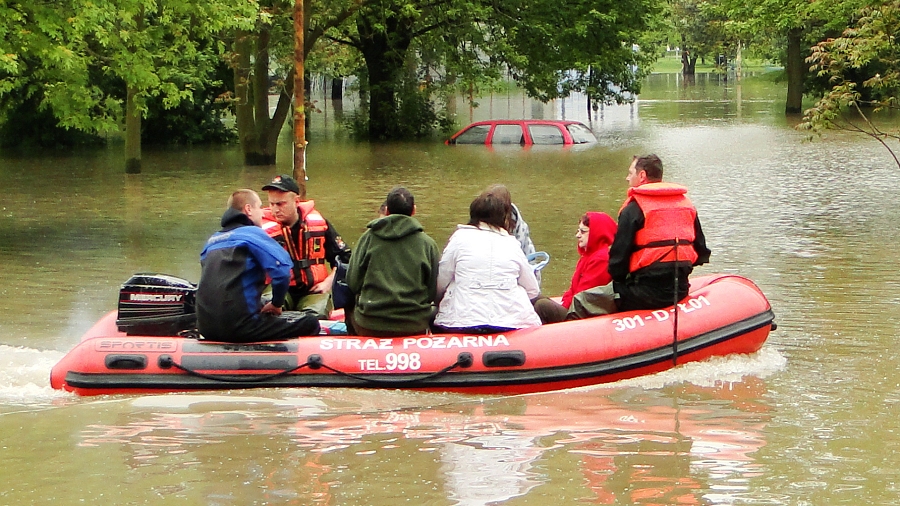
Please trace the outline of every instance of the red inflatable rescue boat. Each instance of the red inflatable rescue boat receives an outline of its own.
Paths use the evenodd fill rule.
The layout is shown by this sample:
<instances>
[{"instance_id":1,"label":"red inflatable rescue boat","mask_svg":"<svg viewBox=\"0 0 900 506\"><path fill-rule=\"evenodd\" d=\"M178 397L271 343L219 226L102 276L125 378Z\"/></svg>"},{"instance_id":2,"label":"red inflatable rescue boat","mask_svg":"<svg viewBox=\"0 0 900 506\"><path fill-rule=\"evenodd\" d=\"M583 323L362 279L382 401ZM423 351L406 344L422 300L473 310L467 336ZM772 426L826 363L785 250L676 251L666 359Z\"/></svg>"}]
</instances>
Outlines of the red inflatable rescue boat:
<instances>
[{"instance_id":1,"label":"red inflatable rescue boat","mask_svg":"<svg viewBox=\"0 0 900 506\"><path fill-rule=\"evenodd\" d=\"M193 317L193 284L162 275L136 275L121 289L118 313L113 311L97 322L51 371L51 386L84 395L161 392L259 387L336 387L409 389L487 394L513 394L555 390L604 383L659 372L684 363L737 353L748 354L759 350L776 324L769 302L753 282L737 275L709 275L692 278L690 295L675 308L626 312L490 335L435 334L390 338L323 335L282 341L247 344L212 343L180 331ZM323 323L323 332L335 331L337 324Z\"/></svg>"}]
</instances>

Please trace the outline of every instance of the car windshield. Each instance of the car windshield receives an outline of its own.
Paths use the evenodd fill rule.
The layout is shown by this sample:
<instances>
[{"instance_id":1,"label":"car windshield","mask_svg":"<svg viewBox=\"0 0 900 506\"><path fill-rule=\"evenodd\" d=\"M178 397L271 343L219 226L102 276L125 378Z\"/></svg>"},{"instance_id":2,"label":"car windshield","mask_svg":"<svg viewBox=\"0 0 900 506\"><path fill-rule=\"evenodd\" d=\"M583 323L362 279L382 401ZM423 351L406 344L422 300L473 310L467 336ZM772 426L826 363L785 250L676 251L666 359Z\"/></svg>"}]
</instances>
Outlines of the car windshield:
<instances>
[{"instance_id":1,"label":"car windshield","mask_svg":"<svg viewBox=\"0 0 900 506\"><path fill-rule=\"evenodd\" d=\"M551 125L532 125L528 127L532 138L533 144L538 145L547 145L564 144L564 138L562 132L557 126Z\"/></svg>"},{"instance_id":2,"label":"car windshield","mask_svg":"<svg viewBox=\"0 0 900 506\"><path fill-rule=\"evenodd\" d=\"M485 144L490 127L486 125L477 125L468 129L454 139L454 144Z\"/></svg>"},{"instance_id":3,"label":"car windshield","mask_svg":"<svg viewBox=\"0 0 900 506\"><path fill-rule=\"evenodd\" d=\"M524 144L524 136L523 131L520 125L499 124L495 127L492 139L492 144Z\"/></svg>"},{"instance_id":4,"label":"car windshield","mask_svg":"<svg viewBox=\"0 0 900 506\"><path fill-rule=\"evenodd\" d=\"M567 127L573 139L573 143L578 144L591 143L596 142L596 138L592 131L584 125L576 123L572 123Z\"/></svg>"}]
</instances>

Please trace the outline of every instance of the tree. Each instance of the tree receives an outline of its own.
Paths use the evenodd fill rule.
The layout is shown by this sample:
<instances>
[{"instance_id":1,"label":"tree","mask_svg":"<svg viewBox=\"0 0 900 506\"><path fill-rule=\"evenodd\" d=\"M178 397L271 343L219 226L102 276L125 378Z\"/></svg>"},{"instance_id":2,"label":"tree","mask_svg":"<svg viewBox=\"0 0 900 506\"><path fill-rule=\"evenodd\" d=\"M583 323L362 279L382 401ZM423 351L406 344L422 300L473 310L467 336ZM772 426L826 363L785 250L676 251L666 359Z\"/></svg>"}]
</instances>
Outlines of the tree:
<instances>
[{"instance_id":1,"label":"tree","mask_svg":"<svg viewBox=\"0 0 900 506\"><path fill-rule=\"evenodd\" d=\"M900 141L900 133L897 129L885 130L872 119L879 112L900 109L900 47L896 44L900 36L900 0L892 0L861 9L858 22L844 30L842 36L821 42L812 48L812 53L807 60L812 71L827 78L833 86L817 101L816 105L805 112L804 121L798 128L816 133L832 128L855 132L870 136L887 149L900 169L900 160L891 145Z\"/></svg>"},{"instance_id":2,"label":"tree","mask_svg":"<svg viewBox=\"0 0 900 506\"><path fill-rule=\"evenodd\" d=\"M354 16L355 25L345 25L331 38L359 49L365 61L369 100L368 133L371 138L393 139L401 137L403 123L396 118L402 107L420 98L421 94L406 94L401 100L398 94L409 81L409 67L428 68L428 72L419 72L430 86L441 87L433 80L443 71L444 83L469 87L499 77L501 68L506 68L529 95L544 101L567 96L574 91L582 91L601 101L624 101L639 90L641 77L648 71L661 37L650 37L658 19L659 5L656 0L641 0L624 4L608 0L595 1L583 0L445 0L436 2L420 0L377 0L369 3Z\"/></svg>"},{"instance_id":3,"label":"tree","mask_svg":"<svg viewBox=\"0 0 900 506\"><path fill-rule=\"evenodd\" d=\"M26 99L38 94L41 108L51 110L63 127L104 134L125 127L126 172L139 172L141 120L147 113L147 100L157 96L168 109L192 98L193 90L205 84L223 49L215 40L223 30L249 24L255 11L250 2L167 0L64 0L57 2L8 2L0 12L0 18L13 23L0 33L4 46L10 46L0 64L0 94L16 89L25 90ZM125 89L112 94L104 84L119 81Z\"/></svg>"},{"instance_id":4,"label":"tree","mask_svg":"<svg viewBox=\"0 0 900 506\"><path fill-rule=\"evenodd\" d=\"M674 43L681 48L682 70L683 75L688 76L694 75L697 58L714 57L721 53L727 54L726 49L730 42L730 38L724 29L727 22L717 10L711 7L710 3L700 0L669 0L669 15L673 30L678 41Z\"/></svg>"},{"instance_id":5,"label":"tree","mask_svg":"<svg viewBox=\"0 0 900 506\"><path fill-rule=\"evenodd\" d=\"M565 97L575 91L584 92L595 101L624 103L640 91L641 80L649 71L658 54L663 38L661 31L661 4L655 0L637 0L625 3L611 0L563 0L559 1L502 0L493 2L494 23L488 42L499 42L498 57L513 70L513 76L531 96L543 101Z\"/></svg>"},{"instance_id":6,"label":"tree","mask_svg":"<svg viewBox=\"0 0 900 506\"><path fill-rule=\"evenodd\" d=\"M756 46L756 50L783 63L787 79L787 95L785 109L786 114L797 114L801 112L804 92L804 81L809 73L804 61L808 53L807 48L833 34L838 34L851 22L854 12L869 1L865 0L820 0L813 2L806 0L763 0L759 2L747 2L743 0L715 0L710 7L717 10L723 17L733 21L726 25L731 34Z\"/></svg>"},{"instance_id":7,"label":"tree","mask_svg":"<svg viewBox=\"0 0 900 506\"><path fill-rule=\"evenodd\" d=\"M290 111L294 88L292 2L287 0L264 0L259 3L256 23L252 26L235 31L231 36L232 50L229 59L234 75L234 91L233 100L240 144L246 165L275 165L278 136ZM305 0L304 7L306 25L304 57L308 57L326 31L345 22L369 0ZM269 94L274 89L279 93L274 109L270 114Z\"/></svg>"},{"instance_id":8,"label":"tree","mask_svg":"<svg viewBox=\"0 0 900 506\"><path fill-rule=\"evenodd\" d=\"M426 0L373 0L363 5L353 17L351 23L333 31L329 36L333 41L353 47L360 53L365 64L365 78L364 89L368 96L368 119L366 123L367 136L372 139L397 139L406 137L409 133L407 126L422 120L404 121L397 116L401 107L416 103L427 106L426 101L418 100L415 92L405 94L406 100L399 100L399 94L402 90L411 91L408 77L410 49L434 33L455 41L472 26L482 9L478 3L465 0L441 0L434 2ZM430 42L434 43L438 40L431 37Z\"/></svg>"}]
</instances>

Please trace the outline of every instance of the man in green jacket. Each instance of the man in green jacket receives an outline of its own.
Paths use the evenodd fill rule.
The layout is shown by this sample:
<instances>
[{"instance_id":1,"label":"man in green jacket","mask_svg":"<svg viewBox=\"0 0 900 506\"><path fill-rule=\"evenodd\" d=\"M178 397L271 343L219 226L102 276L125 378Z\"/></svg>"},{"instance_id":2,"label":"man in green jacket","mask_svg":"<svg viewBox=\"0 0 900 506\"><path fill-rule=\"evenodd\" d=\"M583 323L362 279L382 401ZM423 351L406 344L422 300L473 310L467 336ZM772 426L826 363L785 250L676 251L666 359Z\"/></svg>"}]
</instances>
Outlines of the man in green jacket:
<instances>
[{"instance_id":1,"label":"man in green jacket","mask_svg":"<svg viewBox=\"0 0 900 506\"><path fill-rule=\"evenodd\" d=\"M396 187L387 195L385 216L369 222L351 257L347 275L348 286L356 297L355 308L350 312L354 333L362 336L385 337L422 334L428 330L432 318L440 251L435 241L423 232L423 227L413 216L415 212L414 197L406 188Z\"/></svg>"}]
</instances>

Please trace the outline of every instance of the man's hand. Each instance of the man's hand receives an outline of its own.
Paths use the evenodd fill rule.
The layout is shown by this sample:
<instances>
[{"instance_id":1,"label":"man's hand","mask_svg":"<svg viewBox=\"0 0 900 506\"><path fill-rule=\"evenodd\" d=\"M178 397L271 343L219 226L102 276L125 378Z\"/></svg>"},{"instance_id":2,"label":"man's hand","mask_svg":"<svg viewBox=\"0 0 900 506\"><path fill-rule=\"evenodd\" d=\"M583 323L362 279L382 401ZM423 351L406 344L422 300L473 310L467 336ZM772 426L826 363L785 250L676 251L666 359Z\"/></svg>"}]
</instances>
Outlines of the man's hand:
<instances>
[{"instance_id":1,"label":"man's hand","mask_svg":"<svg viewBox=\"0 0 900 506\"><path fill-rule=\"evenodd\" d=\"M275 306L270 302L269 302L259 311L263 314L271 314L277 316L282 315L282 308Z\"/></svg>"},{"instance_id":2,"label":"man's hand","mask_svg":"<svg viewBox=\"0 0 900 506\"><path fill-rule=\"evenodd\" d=\"M313 293L329 293L332 289L333 281L336 273L336 269L332 269L331 273L327 278L311 287L310 292Z\"/></svg>"}]
</instances>

